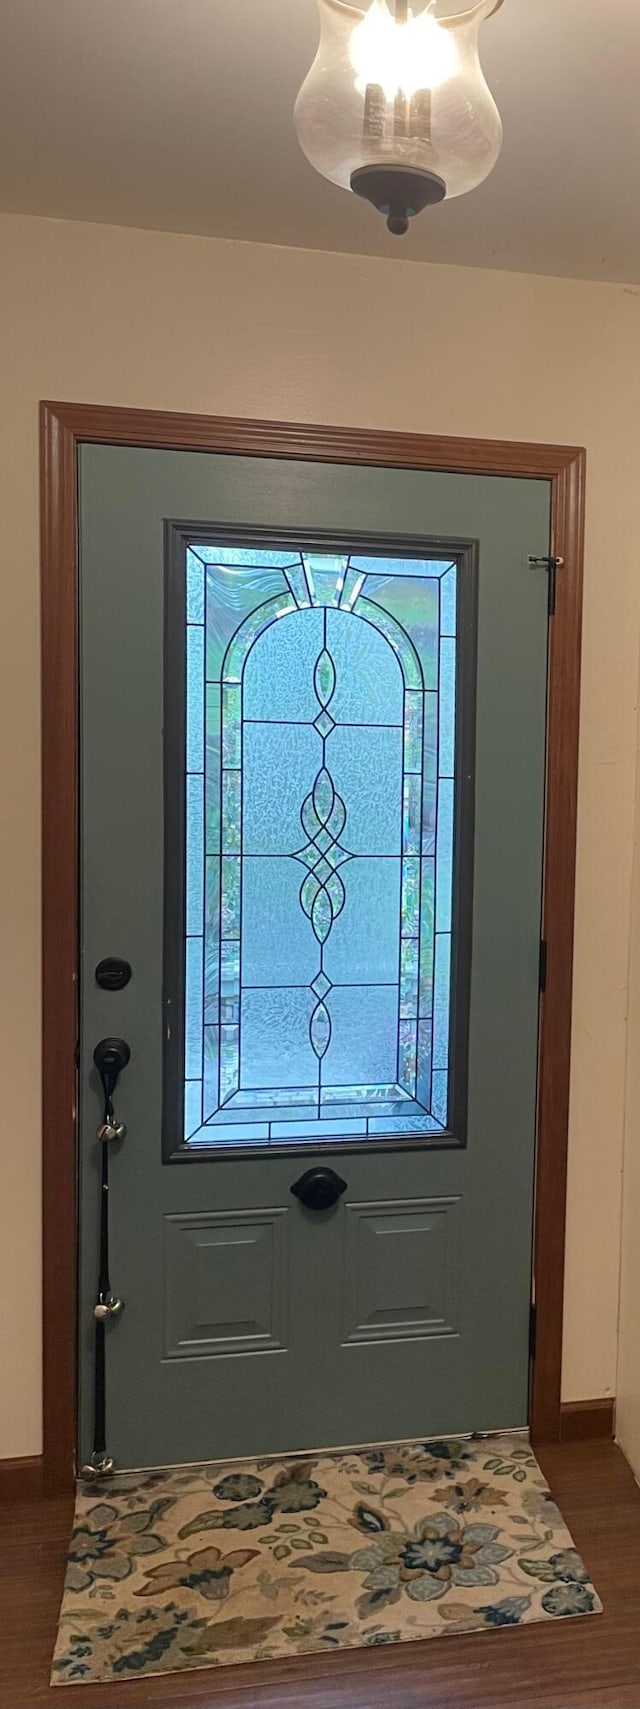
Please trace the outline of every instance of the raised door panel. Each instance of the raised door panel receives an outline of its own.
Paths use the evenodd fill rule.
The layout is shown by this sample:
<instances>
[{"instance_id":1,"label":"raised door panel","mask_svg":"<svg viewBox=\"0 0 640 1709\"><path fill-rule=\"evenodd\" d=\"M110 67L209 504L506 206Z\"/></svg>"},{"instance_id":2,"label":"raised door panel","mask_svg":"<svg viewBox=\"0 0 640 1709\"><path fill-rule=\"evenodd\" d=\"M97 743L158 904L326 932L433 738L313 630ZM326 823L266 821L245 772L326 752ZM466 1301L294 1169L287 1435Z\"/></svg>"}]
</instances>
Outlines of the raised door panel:
<instances>
[{"instance_id":1,"label":"raised door panel","mask_svg":"<svg viewBox=\"0 0 640 1709\"><path fill-rule=\"evenodd\" d=\"M346 1247L343 1342L347 1344L390 1339L398 1340L456 1334L456 1281L458 1265L458 1231L460 1202L457 1198L349 1204L346 1208Z\"/></svg>"},{"instance_id":2,"label":"raised door panel","mask_svg":"<svg viewBox=\"0 0 640 1709\"><path fill-rule=\"evenodd\" d=\"M165 1357L171 1359L285 1349L287 1337L289 1279L287 1209L277 1208L258 1211L216 1212L167 1216L165 1220Z\"/></svg>"}]
</instances>

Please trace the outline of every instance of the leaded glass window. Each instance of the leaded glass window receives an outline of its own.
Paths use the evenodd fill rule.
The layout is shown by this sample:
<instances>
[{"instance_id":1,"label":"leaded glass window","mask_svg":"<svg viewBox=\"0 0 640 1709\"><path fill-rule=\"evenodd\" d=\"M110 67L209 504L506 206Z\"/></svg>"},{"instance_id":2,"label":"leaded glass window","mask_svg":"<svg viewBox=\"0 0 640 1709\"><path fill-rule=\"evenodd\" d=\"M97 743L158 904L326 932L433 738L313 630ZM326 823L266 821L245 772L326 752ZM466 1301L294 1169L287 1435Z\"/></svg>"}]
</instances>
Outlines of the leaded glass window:
<instances>
[{"instance_id":1,"label":"leaded glass window","mask_svg":"<svg viewBox=\"0 0 640 1709\"><path fill-rule=\"evenodd\" d=\"M186 607L184 1137L192 1146L275 1145L443 1135L449 1122L456 729L457 568L456 562L197 543L186 550Z\"/></svg>"}]
</instances>

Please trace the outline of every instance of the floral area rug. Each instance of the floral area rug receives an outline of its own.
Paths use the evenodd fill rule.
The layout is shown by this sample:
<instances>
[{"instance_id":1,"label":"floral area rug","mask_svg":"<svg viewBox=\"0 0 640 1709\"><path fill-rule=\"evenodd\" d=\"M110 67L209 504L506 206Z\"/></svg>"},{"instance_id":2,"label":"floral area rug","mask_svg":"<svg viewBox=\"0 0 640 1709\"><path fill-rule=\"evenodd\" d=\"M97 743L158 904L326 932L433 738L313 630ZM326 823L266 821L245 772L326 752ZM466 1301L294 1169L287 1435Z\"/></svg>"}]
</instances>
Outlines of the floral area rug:
<instances>
[{"instance_id":1,"label":"floral area rug","mask_svg":"<svg viewBox=\"0 0 640 1709\"><path fill-rule=\"evenodd\" d=\"M101 1488L80 1486L51 1679L54 1685L126 1679L143 1675L431 1638L600 1612L602 1606L525 1438L519 1435L429 1442L274 1460L117 1477Z\"/></svg>"}]
</instances>

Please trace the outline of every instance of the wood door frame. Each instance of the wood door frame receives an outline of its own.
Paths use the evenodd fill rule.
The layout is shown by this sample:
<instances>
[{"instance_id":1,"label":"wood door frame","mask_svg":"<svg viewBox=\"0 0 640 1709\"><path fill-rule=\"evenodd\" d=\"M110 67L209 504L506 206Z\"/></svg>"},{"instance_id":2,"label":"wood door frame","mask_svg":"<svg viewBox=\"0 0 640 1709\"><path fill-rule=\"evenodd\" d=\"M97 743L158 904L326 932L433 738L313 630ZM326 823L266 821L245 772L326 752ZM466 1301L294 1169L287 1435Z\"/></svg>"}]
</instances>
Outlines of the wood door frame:
<instances>
[{"instance_id":1,"label":"wood door frame","mask_svg":"<svg viewBox=\"0 0 640 1709\"><path fill-rule=\"evenodd\" d=\"M78 1033L78 556L77 467L79 445L95 443L550 480L552 491L552 553L562 559L550 639L543 912L543 933L547 946L546 988L541 1003L534 1243L534 1277L537 1329L530 1390L530 1428L535 1441L561 1440L561 1373L571 1026L586 452L574 447L436 437L325 426L190 415L61 402L41 403L43 950L43 1298L44 1484L47 1493L69 1492L75 1477L77 1366L77 1089L76 1044Z\"/></svg>"}]
</instances>

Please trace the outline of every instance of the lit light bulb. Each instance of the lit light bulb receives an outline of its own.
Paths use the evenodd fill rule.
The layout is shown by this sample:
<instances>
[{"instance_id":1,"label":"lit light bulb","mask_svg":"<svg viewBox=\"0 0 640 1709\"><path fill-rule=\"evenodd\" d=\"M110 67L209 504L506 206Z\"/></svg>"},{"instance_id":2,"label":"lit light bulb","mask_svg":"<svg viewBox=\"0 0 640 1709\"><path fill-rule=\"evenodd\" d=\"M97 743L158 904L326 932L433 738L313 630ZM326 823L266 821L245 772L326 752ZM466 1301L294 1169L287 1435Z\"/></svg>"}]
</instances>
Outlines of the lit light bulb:
<instances>
[{"instance_id":1,"label":"lit light bulb","mask_svg":"<svg viewBox=\"0 0 640 1709\"><path fill-rule=\"evenodd\" d=\"M440 26L430 9L400 24L390 13L385 0L374 0L362 22L354 30L351 38L350 51L358 92L364 94L369 85L381 86L387 100L393 100L399 92L409 99L420 89L436 90L456 73L458 58L455 41L451 33Z\"/></svg>"}]
</instances>

